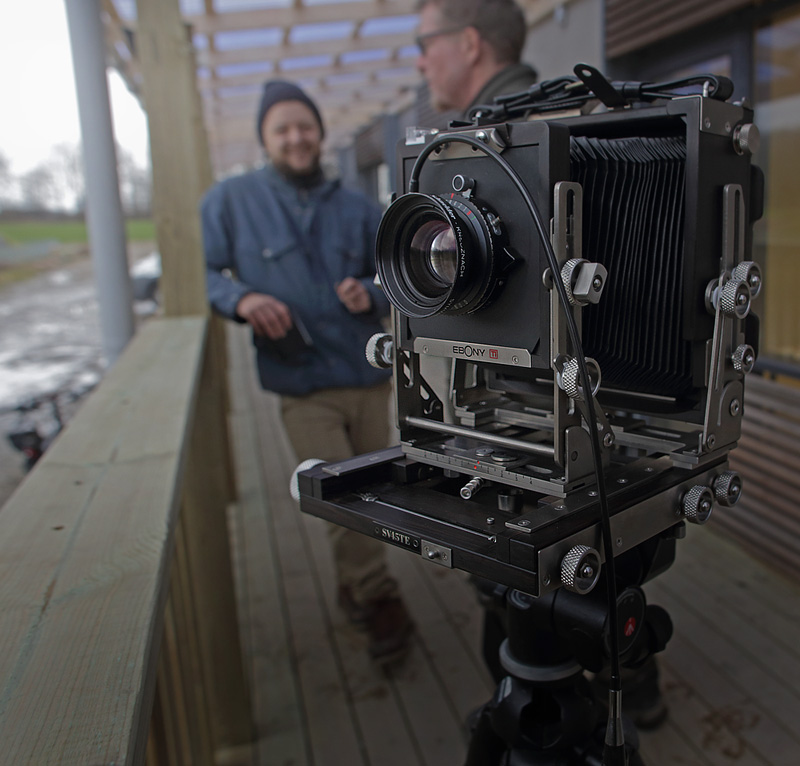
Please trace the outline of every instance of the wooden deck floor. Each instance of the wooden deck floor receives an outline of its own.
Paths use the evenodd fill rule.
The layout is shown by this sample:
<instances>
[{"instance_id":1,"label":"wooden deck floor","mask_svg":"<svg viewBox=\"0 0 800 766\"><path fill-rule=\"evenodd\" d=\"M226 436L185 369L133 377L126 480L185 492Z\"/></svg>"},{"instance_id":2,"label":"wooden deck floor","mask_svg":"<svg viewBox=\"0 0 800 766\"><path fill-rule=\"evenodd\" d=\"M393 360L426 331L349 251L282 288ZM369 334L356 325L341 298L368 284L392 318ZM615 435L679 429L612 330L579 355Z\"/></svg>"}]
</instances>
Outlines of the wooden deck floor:
<instances>
[{"instance_id":1,"label":"wooden deck floor","mask_svg":"<svg viewBox=\"0 0 800 766\"><path fill-rule=\"evenodd\" d=\"M347 626L334 602L333 570L323 522L300 513L288 493L288 478L295 465L279 423L275 397L260 391L255 380L248 338L243 328L230 328L232 426L240 501L232 515L240 619L259 739L253 762L258 766L460 766L468 746L463 722L470 711L489 698L494 688L479 656L480 612L464 574L428 564L419 557L389 546L390 560L419 630L411 656L402 668L387 676L372 666L366 656L364 637ZM677 631L661 659L662 685L671 712L667 722L655 732L641 735L641 753L648 766L689 765L800 765L800 589L713 532L713 522L693 530L679 545L677 564L646 588L649 600L670 610Z\"/></svg>"}]
</instances>

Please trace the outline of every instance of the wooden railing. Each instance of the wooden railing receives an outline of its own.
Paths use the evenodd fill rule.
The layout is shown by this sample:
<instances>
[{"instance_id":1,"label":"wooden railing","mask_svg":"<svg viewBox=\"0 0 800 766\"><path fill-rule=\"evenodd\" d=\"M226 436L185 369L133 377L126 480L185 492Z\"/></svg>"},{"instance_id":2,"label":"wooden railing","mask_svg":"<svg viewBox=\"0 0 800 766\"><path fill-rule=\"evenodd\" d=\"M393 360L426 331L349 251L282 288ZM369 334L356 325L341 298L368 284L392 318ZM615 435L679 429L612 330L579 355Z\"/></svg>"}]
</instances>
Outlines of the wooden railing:
<instances>
[{"instance_id":1,"label":"wooden railing","mask_svg":"<svg viewBox=\"0 0 800 766\"><path fill-rule=\"evenodd\" d=\"M224 411L218 406L209 357L209 319L194 317L149 321L47 453L0 511L0 761L10 764L80 764L213 764L221 751L245 745L252 735L238 634L225 513L230 497L224 482L229 467L219 457L220 427L224 428Z\"/></svg>"}]
</instances>

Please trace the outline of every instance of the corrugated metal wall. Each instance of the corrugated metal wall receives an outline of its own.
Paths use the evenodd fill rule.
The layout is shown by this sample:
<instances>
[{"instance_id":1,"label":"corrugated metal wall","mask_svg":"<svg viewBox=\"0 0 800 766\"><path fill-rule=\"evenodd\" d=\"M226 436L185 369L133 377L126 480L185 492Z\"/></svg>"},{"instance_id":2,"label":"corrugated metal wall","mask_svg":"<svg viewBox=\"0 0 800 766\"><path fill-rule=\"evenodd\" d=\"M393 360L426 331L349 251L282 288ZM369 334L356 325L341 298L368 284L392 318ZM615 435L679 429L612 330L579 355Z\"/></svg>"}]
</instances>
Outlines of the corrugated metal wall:
<instances>
[{"instance_id":1,"label":"corrugated metal wall","mask_svg":"<svg viewBox=\"0 0 800 766\"><path fill-rule=\"evenodd\" d=\"M756 0L706 0L702 3L695 0L619 0L606 0L605 25L606 57L613 58L644 47L658 41L708 22L725 14L754 4Z\"/></svg>"}]
</instances>

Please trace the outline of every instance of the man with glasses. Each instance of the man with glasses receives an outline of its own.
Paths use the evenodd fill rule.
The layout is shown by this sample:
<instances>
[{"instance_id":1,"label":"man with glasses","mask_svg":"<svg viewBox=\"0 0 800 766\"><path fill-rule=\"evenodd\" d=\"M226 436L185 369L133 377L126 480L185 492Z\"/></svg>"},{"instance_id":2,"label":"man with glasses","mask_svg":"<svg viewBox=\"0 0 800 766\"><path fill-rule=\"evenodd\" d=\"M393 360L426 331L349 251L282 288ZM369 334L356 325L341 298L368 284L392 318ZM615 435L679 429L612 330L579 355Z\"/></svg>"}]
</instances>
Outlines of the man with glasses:
<instances>
[{"instance_id":1,"label":"man with glasses","mask_svg":"<svg viewBox=\"0 0 800 766\"><path fill-rule=\"evenodd\" d=\"M498 95L523 91L536 82L537 73L530 65L519 63L526 34L525 14L514 0L419 0L417 7L420 13L419 32L416 42L420 50L417 67L428 83L432 105L440 111L457 110L465 117L473 106L490 103Z\"/></svg>"},{"instance_id":2,"label":"man with glasses","mask_svg":"<svg viewBox=\"0 0 800 766\"><path fill-rule=\"evenodd\" d=\"M491 104L496 96L525 91L537 81L537 73L530 65L519 63L527 29L523 11L514 0L418 0L419 30L416 43L420 51L417 67L429 85L431 104L441 112L454 111L454 118L469 119L470 110L479 105ZM641 729L650 729L660 725L668 713L659 689L658 669L654 658L650 658L640 669L625 672L625 711ZM473 577L482 604L485 608L483 646L484 659L497 682L506 674L498 659L499 648L506 635L503 604L491 595L496 591L493 583ZM423 375L442 401L445 420L452 423L453 411L447 393L450 387L450 360L424 356L420 361ZM602 692L607 679L597 678L598 690Z\"/></svg>"}]
</instances>

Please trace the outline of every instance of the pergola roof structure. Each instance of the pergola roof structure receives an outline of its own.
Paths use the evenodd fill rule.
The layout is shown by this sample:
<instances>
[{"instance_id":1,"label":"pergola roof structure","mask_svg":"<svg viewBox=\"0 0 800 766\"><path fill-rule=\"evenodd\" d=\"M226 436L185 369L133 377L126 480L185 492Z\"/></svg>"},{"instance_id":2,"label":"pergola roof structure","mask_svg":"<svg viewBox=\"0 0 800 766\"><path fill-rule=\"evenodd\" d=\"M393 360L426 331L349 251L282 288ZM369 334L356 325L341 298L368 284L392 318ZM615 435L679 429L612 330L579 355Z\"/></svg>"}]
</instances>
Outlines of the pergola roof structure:
<instances>
[{"instance_id":1,"label":"pergola roof structure","mask_svg":"<svg viewBox=\"0 0 800 766\"><path fill-rule=\"evenodd\" d=\"M255 136L254 120L262 82L272 78L291 79L304 88L320 106L326 125L328 150L353 144L355 135L378 116L402 110L417 98L421 78L415 67L418 52L413 40L418 21L417 0L178 0L195 54L197 77L213 166L220 175L257 162L262 157ZM119 70L134 93L140 96L142 79L136 55L137 0L102 0L110 64ZM571 0L518 0L526 15L528 29Z\"/></svg>"},{"instance_id":2,"label":"pergola roof structure","mask_svg":"<svg viewBox=\"0 0 800 766\"><path fill-rule=\"evenodd\" d=\"M213 165L218 174L257 161L261 155L255 137L254 118L263 81L273 78L290 79L304 88L320 106L326 125L328 149L352 144L354 134L377 116L401 109L414 99L420 79L415 67L417 50L412 40L417 23L416 0L180 0L180 10L187 24L197 63L197 76ZM112 65L120 71L134 93L140 95L141 77L136 59L136 0L104 0L106 37Z\"/></svg>"}]
</instances>

